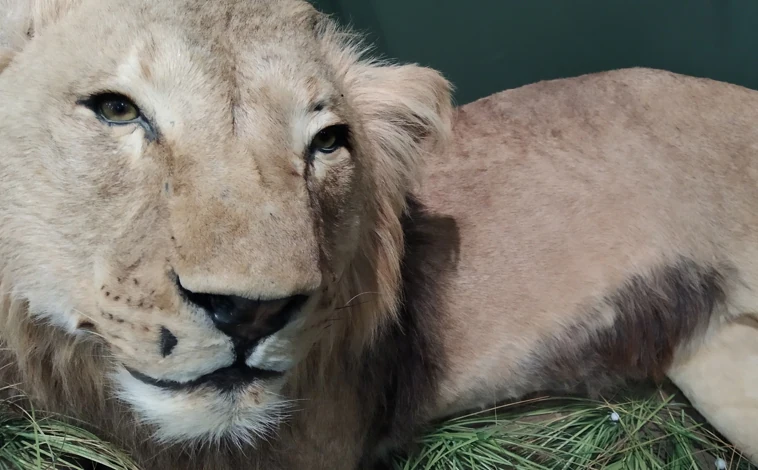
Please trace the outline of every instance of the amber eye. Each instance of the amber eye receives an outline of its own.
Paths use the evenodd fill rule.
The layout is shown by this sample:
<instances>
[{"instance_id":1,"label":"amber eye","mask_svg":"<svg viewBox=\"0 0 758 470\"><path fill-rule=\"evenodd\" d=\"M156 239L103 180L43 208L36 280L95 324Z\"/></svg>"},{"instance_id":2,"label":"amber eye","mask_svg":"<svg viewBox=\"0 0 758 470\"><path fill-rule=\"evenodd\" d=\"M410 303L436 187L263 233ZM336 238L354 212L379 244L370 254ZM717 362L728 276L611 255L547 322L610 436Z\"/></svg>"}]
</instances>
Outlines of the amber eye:
<instances>
[{"instance_id":1,"label":"amber eye","mask_svg":"<svg viewBox=\"0 0 758 470\"><path fill-rule=\"evenodd\" d=\"M311 145L312 150L327 154L332 152L345 145L346 135L346 126L342 125L335 125L326 128L317 133L313 139Z\"/></svg>"},{"instance_id":2,"label":"amber eye","mask_svg":"<svg viewBox=\"0 0 758 470\"><path fill-rule=\"evenodd\" d=\"M122 96L115 95L101 101L98 108L100 113L104 119L113 122L127 122L135 120L141 115L136 105L127 98Z\"/></svg>"},{"instance_id":3,"label":"amber eye","mask_svg":"<svg viewBox=\"0 0 758 470\"><path fill-rule=\"evenodd\" d=\"M116 124L126 124L136 121L141 117L141 113L138 107L128 98L122 95L114 93L105 93L92 96L85 100L79 102L88 107L106 122Z\"/></svg>"}]
</instances>

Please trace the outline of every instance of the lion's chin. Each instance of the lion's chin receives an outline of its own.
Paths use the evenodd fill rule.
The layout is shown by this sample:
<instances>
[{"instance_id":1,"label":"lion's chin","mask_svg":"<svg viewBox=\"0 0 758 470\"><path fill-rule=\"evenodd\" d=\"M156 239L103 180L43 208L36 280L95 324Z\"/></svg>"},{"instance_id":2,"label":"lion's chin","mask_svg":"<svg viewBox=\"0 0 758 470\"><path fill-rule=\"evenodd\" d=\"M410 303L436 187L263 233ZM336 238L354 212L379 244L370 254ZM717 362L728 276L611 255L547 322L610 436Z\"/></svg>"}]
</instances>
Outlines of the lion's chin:
<instances>
[{"instance_id":1,"label":"lion's chin","mask_svg":"<svg viewBox=\"0 0 758 470\"><path fill-rule=\"evenodd\" d=\"M283 384L282 379L270 379L263 382L249 382L233 388L220 388L207 384L185 389L173 389L151 384L137 378L122 367L114 376L119 398L129 404L142 422L155 428L155 440L166 444L185 443L219 444L226 441L239 445L255 446L256 442L274 434L281 420L285 418L288 411L288 403L280 398L277 393Z\"/></svg>"}]
</instances>

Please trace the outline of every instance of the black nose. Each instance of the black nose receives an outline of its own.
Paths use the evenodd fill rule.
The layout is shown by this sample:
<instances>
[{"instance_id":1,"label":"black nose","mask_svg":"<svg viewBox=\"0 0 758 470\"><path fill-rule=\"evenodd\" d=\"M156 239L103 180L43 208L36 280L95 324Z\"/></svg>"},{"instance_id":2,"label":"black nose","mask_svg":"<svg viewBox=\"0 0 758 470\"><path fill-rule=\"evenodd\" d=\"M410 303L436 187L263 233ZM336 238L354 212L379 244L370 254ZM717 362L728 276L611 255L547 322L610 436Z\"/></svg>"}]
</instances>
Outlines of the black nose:
<instances>
[{"instance_id":1,"label":"black nose","mask_svg":"<svg viewBox=\"0 0 758 470\"><path fill-rule=\"evenodd\" d=\"M224 295L205 293L198 293L187 290L178 282L179 288L181 292L189 302L205 310L217 328L228 335L234 337L248 339L256 339L273 333L283 328L308 299L307 295L295 295L290 297L278 299L257 300L233 295Z\"/></svg>"}]
</instances>

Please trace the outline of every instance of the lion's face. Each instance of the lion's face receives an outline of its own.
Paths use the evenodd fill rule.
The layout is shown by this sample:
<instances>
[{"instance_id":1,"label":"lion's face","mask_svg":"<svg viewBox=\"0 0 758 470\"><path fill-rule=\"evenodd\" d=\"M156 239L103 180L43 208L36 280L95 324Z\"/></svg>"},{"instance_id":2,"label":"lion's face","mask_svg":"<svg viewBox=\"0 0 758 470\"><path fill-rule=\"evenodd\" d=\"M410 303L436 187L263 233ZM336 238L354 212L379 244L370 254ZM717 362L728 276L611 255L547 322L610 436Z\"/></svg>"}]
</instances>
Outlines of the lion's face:
<instances>
[{"instance_id":1,"label":"lion's face","mask_svg":"<svg viewBox=\"0 0 758 470\"><path fill-rule=\"evenodd\" d=\"M338 312L334 302L362 292L345 292L345 286L381 289L392 285L392 269L382 266L380 248L391 251L396 221L424 141L442 132L449 103L447 83L434 72L417 67L381 67L359 62L339 34L307 4L299 1L84 1L36 33L0 75L0 200L2 276L14 286L13 296L28 301L31 316L50 321L73 334L97 336L111 347L115 389L164 440L244 438L267 431L285 405L279 393L289 371L319 338ZM358 266L361 256L371 258L365 267ZM356 275L373 281L355 282Z\"/></svg>"}]
</instances>

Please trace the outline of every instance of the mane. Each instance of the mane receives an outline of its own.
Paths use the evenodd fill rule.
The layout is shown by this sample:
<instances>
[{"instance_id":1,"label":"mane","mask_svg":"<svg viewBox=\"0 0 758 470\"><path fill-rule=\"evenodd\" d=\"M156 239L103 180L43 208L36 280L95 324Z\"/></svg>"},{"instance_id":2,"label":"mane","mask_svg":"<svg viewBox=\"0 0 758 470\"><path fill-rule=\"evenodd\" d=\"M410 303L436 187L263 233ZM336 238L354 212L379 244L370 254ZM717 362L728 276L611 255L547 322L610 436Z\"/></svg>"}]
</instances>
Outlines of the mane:
<instances>
[{"instance_id":1,"label":"mane","mask_svg":"<svg viewBox=\"0 0 758 470\"><path fill-rule=\"evenodd\" d=\"M436 405L431 398L438 395L436 388L442 373L447 367L447 357L438 326L444 322L443 317L446 313L448 277L455 271L459 255L460 241L457 224L453 218L430 213L415 197L409 196L401 223L404 240L404 254L401 265L401 293L398 299L399 309L395 322L382 331L378 341L365 350L361 358L360 383L360 396L373 398L375 406L371 427L373 431L369 444L374 453L366 451L366 458L383 458L385 455L373 455L409 442Z\"/></svg>"},{"instance_id":2,"label":"mane","mask_svg":"<svg viewBox=\"0 0 758 470\"><path fill-rule=\"evenodd\" d=\"M392 328L398 323L402 296L402 264L405 253L404 217L416 211L412 194L418 188L423 161L446 147L451 136L452 102L443 109L429 106L430 101L445 102L439 99L421 100L430 93L422 88L408 92L399 108L391 87L374 85L387 73L387 69L398 66L371 56L372 49L365 44L362 37L348 28L341 27L326 16L322 16L316 30L339 78L354 98L353 106L365 117L362 134L368 140L360 143L370 165L368 172L371 176L365 183L365 193L369 195L367 224L360 238L360 245L355 256L338 285L336 296L338 308L349 310L338 314L338 321L330 322L329 332L319 344L323 354L328 355L335 347L349 350L358 357L374 346L386 328ZM452 87L446 82L439 87L448 94ZM403 83L406 90L415 84ZM389 103L394 104L387 118Z\"/></svg>"}]
</instances>

